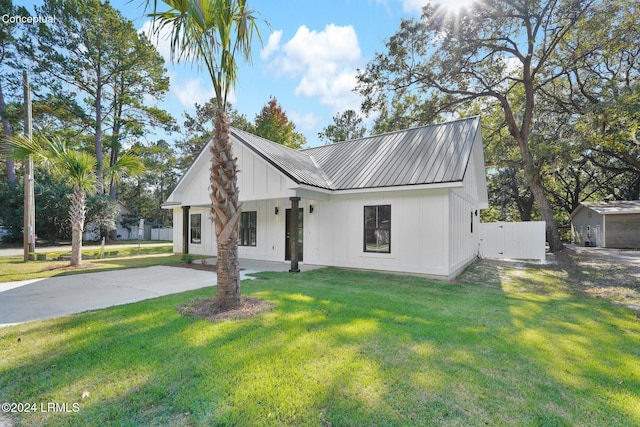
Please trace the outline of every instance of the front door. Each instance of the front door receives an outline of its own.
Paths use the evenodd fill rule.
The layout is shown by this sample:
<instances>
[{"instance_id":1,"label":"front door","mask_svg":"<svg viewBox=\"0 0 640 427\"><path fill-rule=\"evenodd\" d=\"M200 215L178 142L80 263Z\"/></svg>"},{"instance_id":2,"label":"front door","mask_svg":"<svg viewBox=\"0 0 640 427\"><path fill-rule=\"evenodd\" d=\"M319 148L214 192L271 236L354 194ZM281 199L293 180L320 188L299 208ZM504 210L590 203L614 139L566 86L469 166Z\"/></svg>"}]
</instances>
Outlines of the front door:
<instances>
[{"instance_id":1,"label":"front door","mask_svg":"<svg viewBox=\"0 0 640 427\"><path fill-rule=\"evenodd\" d=\"M291 242L290 229L291 213L291 209L286 209L285 249L285 260L290 261L291 259ZM298 261L303 262L303 214L304 213L303 208L299 208L298 217Z\"/></svg>"}]
</instances>

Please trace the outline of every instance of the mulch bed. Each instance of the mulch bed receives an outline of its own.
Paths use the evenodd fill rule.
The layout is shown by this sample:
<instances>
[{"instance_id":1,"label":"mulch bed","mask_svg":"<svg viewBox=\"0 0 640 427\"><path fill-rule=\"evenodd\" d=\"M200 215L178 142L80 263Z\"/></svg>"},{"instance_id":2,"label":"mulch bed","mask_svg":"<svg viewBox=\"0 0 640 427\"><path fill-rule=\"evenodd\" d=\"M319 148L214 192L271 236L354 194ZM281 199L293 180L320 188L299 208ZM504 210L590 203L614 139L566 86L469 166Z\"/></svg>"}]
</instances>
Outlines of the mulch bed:
<instances>
[{"instance_id":1,"label":"mulch bed","mask_svg":"<svg viewBox=\"0 0 640 427\"><path fill-rule=\"evenodd\" d=\"M177 307L178 312L183 316L207 320L214 323L222 321L248 318L265 311L272 309L274 305L270 302L253 297L241 297L241 302L239 307L232 309L221 308L218 304L216 298L212 298L200 299L187 302ZM176 267L188 268L198 270L214 272L217 271L215 263L205 264L195 262L189 264L185 263L173 265Z\"/></svg>"}]
</instances>

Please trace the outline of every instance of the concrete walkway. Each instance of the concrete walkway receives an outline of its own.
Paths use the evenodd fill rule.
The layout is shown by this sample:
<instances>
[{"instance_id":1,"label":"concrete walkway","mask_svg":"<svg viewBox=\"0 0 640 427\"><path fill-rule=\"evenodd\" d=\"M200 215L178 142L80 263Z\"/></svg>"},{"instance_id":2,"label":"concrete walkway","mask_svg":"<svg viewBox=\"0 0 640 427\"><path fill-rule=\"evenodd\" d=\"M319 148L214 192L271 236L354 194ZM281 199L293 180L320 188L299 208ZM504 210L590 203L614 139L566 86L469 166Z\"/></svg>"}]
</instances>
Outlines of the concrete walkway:
<instances>
[{"instance_id":1,"label":"concrete walkway","mask_svg":"<svg viewBox=\"0 0 640 427\"><path fill-rule=\"evenodd\" d=\"M216 285L216 273L186 268L167 266L155 266L151 267L89 273L15 282L0 283L0 326L6 326L34 320L45 319L92 310L104 308ZM240 260L241 280L252 278L248 275L261 271L287 271L290 264L249 260ZM318 266L301 265L301 270L305 271Z\"/></svg>"}]
</instances>

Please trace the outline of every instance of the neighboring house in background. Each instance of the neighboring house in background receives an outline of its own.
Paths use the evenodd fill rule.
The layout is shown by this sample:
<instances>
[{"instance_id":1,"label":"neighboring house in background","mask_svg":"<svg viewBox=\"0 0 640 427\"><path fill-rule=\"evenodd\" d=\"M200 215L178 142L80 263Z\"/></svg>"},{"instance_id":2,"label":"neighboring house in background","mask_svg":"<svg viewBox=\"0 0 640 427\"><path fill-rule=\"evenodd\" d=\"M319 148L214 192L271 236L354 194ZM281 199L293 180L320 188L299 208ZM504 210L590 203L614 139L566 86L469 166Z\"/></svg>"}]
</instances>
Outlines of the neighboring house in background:
<instances>
[{"instance_id":1,"label":"neighboring house in background","mask_svg":"<svg viewBox=\"0 0 640 427\"><path fill-rule=\"evenodd\" d=\"M483 149L479 118L475 117L296 151L232 127L231 138L239 169L238 182L242 212L240 220L238 254L242 258L276 261L292 260L292 270L296 271L295 258L310 264L425 274L451 280L478 256L479 240L479 209L488 208L488 200ZM216 246L209 193L210 153L208 144L181 179L162 207L173 210L174 252L204 255L216 255ZM297 233L291 233L295 219L291 212L298 213Z\"/></svg>"},{"instance_id":2,"label":"neighboring house in background","mask_svg":"<svg viewBox=\"0 0 640 427\"><path fill-rule=\"evenodd\" d=\"M640 248L640 200L632 201L583 202L571 213L572 237L574 243L587 246L594 246L614 248Z\"/></svg>"},{"instance_id":3,"label":"neighboring house in background","mask_svg":"<svg viewBox=\"0 0 640 427\"><path fill-rule=\"evenodd\" d=\"M129 236L132 235L132 229L131 231L126 228L122 226L121 222L124 215L131 215L132 211L120 201L117 201L119 210L116 221L117 230L116 231L116 235L118 240L129 240ZM85 231L83 235L83 239L87 241L97 241L100 237L100 232L98 228L91 223L87 223L85 226ZM136 224L135 229L135 237L131 237L131 239L137 239L137 232L138 228Z\"/></svg>"},{"instance_id":4,"label":"neighboring house in background","mask_svg":"<svg viewBox=\"0 0 640 427\"><path fill-rule=\"evenodd\" d=\"M123 226L123 220L125 216L131 217L133 213L129 208L120 201L118 201L119 211L116 221L116 230L115 235L117 240L137 240L139 236L139 219L136 218L134 222L128 227ZM142 240L171 240L172 236L166 232L153 232L154 229L164 228L159 224L149 222L145 222L142 236ZM87 241L96 241L101 237L98 229L90 224L86 224L83 239Z\"/></svg>"}]
</instances>

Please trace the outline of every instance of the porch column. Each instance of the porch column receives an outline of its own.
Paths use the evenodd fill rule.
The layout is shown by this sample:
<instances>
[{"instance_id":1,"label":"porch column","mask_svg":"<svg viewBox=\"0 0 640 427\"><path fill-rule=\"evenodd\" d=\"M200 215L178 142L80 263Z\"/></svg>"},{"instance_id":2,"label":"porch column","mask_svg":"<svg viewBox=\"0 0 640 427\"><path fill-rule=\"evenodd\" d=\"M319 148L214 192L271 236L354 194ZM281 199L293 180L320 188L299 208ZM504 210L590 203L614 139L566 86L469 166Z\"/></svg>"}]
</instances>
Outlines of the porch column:
<instances>
[{"instance_id":1,"label":"porch column","mask_svg":"<svg viewBox=\"0 0 640 427\"><path fill-rule=\"evenodd\" d=\"M182 206L183 214L183 243L182 260L186 259L186 256L189 252L189 214L190 206Z\"/></svg>"},{"instance_id":2,"label":"porch column","mask_svg":"<svg viewBox=\"0 0 640 427\"><path fill-rule=\"evenodd\" d=\"M297 273L300 272L298 265L299 255L298 250L299 248L298 223L299 205L300 197L290 197L291 205L290 232L290 243L291 265L289 272L293 272Z\"/></svg>"}]
</instances>

